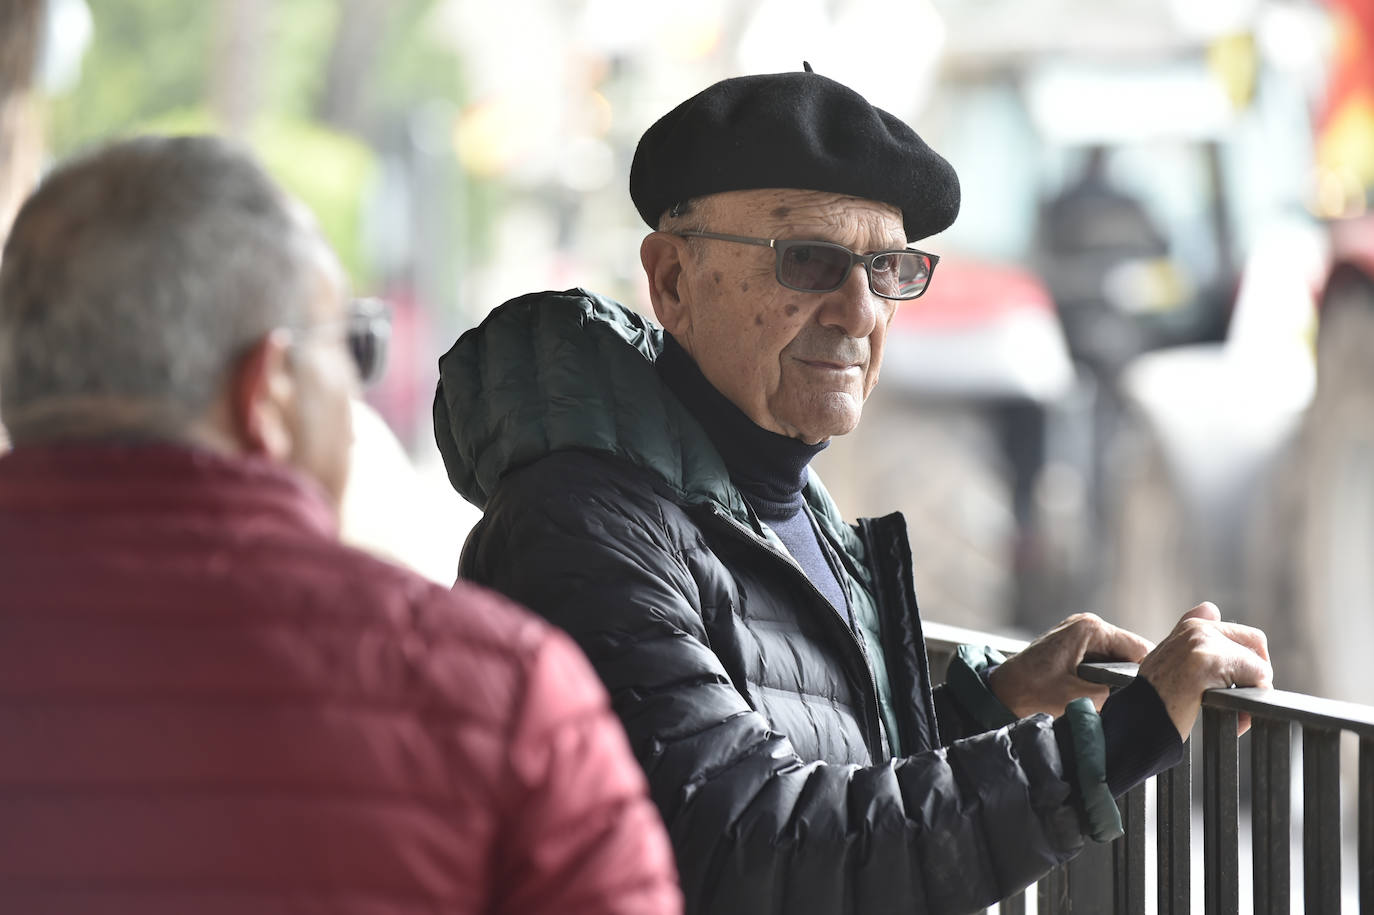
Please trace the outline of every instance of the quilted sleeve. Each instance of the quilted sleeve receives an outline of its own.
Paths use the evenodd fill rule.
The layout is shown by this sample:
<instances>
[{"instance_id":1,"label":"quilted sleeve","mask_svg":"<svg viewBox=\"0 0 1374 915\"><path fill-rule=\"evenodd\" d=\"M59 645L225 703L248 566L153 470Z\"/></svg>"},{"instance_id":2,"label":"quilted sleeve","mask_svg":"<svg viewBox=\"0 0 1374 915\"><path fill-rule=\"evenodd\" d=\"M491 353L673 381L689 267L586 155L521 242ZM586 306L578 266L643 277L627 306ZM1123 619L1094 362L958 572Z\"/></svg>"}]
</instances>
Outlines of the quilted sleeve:
<instances>
[{"instance_id":1,"label":"quilted sleeve","mask_svg":"<svg viewBox=\"0 0 1374 915\"><path fill-rule=\"evenodd\" d=\"M678 915L683 909L671 849L658 813L648 799L645 780L631 753L603 688L581 654L562 633L548 629L549 635L531 659L511 730L506 761L509 787L494 885L502 889L498 912L526 915Z\"/></svg>"}]
</instances>

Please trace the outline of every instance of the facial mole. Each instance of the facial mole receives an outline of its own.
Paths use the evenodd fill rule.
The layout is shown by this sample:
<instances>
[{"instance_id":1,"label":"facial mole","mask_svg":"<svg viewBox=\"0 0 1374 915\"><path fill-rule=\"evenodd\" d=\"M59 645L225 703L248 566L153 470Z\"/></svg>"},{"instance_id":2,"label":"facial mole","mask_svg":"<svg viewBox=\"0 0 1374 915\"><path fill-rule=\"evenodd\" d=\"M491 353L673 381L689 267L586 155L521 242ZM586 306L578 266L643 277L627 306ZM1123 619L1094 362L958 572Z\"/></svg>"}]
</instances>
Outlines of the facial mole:
<instances>
[{"instance_id":1,"label":"facial mole","mask_svg":"<svg viewBox=\"0 0 1374 915\"><path fill-rule=\"evenodd\" d=\"M790 215L790 207L783 205L785 206L779 206L773 209L770 215L779 219L784 219Z\"/></svg>"},{"instance_id":2,"label":"facial mole","mask_svg":"<svg viewBox=\"0 0 1374 915\"><path fill-rule=\"evenodd\" d=\"M748 292L750 287L747 281L741 281L740 288L741 292Z\"/></svg>"},{"instance_id":3,"label":"facial mole","mask_svg":"<svg viewBox=\"0 0 1374 915\"><path fill-rule=\"evenodd\" d=\"M755 326L762 326L764 323L764 318L762 314L756 314L754 321Z\"/></svg>"},{"instance_id":4,"label":"facial mole","mask_svg":"<svg viewBox=\"0 0 1374 915\"><path fill-rule=\"evenodd\" d=\"M788 316L794 316L799 312L799 307L794 304L790 304L785 307L785 311Z\"/></svg>"},{"instance_id":5,"label":"facial mole","mask_svg":"<svg viewBox=\"0 0 1374 915\"><path fill-rule=\"evenodd\" d=\"M723 278L723 274L718 271L713 273L713 280L716 285L721 285Z\"/></svg>"}]
</instances>

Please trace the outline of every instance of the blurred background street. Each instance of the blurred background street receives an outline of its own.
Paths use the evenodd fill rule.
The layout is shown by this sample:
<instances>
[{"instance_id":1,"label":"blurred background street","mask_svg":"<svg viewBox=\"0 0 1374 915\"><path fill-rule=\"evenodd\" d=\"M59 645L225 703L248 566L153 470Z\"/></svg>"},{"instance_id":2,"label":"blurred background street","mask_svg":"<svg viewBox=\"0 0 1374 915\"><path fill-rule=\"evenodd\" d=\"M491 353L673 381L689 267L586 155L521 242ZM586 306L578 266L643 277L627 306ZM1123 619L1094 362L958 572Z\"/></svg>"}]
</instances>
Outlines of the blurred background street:
<instances>
[{"instance_id":1,"label":"blurred background street","mask_svg":"<svg viewBox=\"0 0 1374 915\"><path fill-rule=\"evenodd\" d=\"M1182 612L1204 598L1270 633L1280 687L1374 703L1374 680L1361 674L1374 638L1374 143L1374 0L697 0L686 5L600 0L212 0L5 0L0 11L0 227L48 162L110 137L138 131L218 130L241 137L318 216L360 293L385 298L395 318L389 372L360 409L360 471L345 522L357 539L448 582L475 512L446 486L428 419L438 356L501 301L534 290L584 286L649 313L637 247L645 231L626 192L630 159L641 131L678 102L724 76L815 67L908 121L958 169L965 203L955 227L921 245L943 256L929 293L897 313L880 384L858 432L834 442L815 465L848 517L903 509L912 530L918 592L926 618L1011 634L1028 634L1086 608L1159 640Z\"/></svg>"}]
</instances>

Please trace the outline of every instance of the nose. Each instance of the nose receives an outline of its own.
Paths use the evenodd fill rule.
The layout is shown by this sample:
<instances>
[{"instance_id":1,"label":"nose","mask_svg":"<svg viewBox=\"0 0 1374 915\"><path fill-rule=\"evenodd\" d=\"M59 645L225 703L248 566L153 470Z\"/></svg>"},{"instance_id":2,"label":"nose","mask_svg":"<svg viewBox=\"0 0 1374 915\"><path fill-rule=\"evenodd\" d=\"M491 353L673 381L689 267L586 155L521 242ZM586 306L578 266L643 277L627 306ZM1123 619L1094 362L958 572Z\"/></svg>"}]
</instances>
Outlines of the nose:
<instances>
[{"instance_id":1,"label":"nose","mask_svg":"<svg viewBox=\"0 0 1374 915\"><path fill-rule=\"evenodd\" d=\"M884 300L876 296L870 289L868 276L864 264L855 264L841 287L826 295L817 316L822 325L842 330L848 337L864 339L872 333L879 319L879 310Z\"/></svg>"}]
</instances>

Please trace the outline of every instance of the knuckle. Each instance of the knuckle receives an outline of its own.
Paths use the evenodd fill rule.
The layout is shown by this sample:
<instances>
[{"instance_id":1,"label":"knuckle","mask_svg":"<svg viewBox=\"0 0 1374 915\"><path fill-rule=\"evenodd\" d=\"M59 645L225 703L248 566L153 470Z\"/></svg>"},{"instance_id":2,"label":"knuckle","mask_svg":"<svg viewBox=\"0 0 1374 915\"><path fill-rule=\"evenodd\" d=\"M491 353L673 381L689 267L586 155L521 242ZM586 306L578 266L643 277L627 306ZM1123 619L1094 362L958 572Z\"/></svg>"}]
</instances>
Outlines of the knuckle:
<instances>
[{"instance_id":1,"label":"knuckle","mask_svg":"<svg viewBox=\"0 0 1374 915\"><path fill-rule=\"evenodd\" d=\"M1196 637L1205 636L1210 629L1209 621L1198 619L1187 619L1180 624L1181 631L1191 637Z\"/></svg>"}]
</instances>

